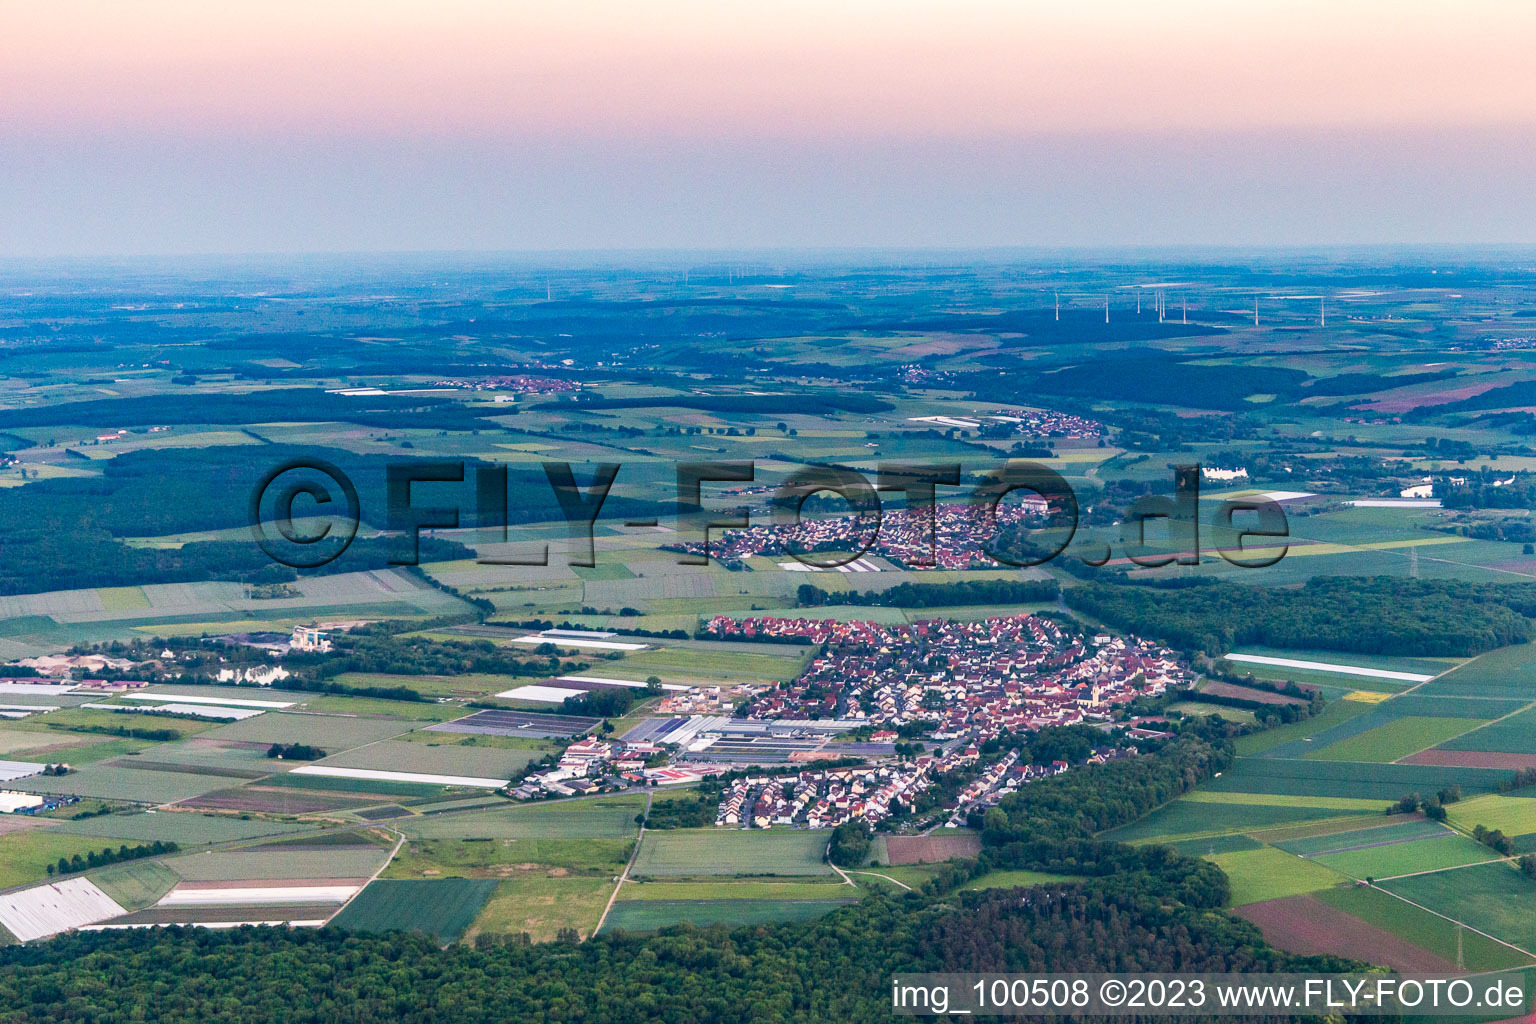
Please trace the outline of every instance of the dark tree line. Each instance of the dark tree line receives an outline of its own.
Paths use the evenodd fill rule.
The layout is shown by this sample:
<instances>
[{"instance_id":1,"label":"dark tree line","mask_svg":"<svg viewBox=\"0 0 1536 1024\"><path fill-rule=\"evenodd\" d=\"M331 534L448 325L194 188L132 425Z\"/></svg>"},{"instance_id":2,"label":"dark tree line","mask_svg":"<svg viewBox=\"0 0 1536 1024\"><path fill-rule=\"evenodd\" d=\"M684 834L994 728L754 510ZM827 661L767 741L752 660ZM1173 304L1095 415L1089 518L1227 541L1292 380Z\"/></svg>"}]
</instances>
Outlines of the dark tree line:
<instances>
[{"instance_id":1,"label":"dark tree line","mask_svg":"<svg viewBox=\"0 0 1536 1024\"><path fill-rule=\"evenodd\" d=\"M1191 586L1172 594L1148 587L1091 583L1064 590L1065 603L1117 628L1162 640L1176 647L1215 655L1246 644L1416 656L1467 656L1529 639L1536 597L1514 586L1394 578L1316 577L1299 589L1270 589L1240 585Z\"/></svg>"},{"instance_id":2,"label":"dark tree line","mask_svg":"<svg viewBox=\"0 0 1536 1024\"><path fill-rule=\"evenodd\" d=\"M913 608L1027 603L1056 600L1060 592L1059 584L1054 580L1002 580L966 581L944 584L923 584L905 583L883 590L832 593L811 584L802 584L797 590L797 603L801 608L831 605L882 606Z\"/></svg>"}]
</instances>

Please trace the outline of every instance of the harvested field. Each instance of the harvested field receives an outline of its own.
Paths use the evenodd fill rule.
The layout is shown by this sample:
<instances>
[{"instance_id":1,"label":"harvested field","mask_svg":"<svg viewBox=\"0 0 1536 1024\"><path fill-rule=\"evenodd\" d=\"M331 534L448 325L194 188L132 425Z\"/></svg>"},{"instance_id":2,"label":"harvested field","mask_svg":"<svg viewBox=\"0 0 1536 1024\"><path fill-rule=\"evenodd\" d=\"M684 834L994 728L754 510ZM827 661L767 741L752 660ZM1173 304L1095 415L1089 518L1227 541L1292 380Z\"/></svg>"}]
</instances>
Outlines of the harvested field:
<instances>
[{"instance_id":1,"label":"harvested field","mask_svg":"<svg viewBox=\"0 0 1536 1024\"><path fill-rule=\"evenodd\" d=\"M973 833L951 834L940 833L928 836L889 836L884 838L885 856L880 863L895 865L939 862L958 857L975 857L980 851L980 835Z\"/></svg>"},{"instance_id":2,"label":"harvested field","mask_svg":"<svg viewBox=\"0 0 1536 1024\"><path fill-rule=\"evenodd\" d=\"M1245 905L1233 912L1259 927L1270 944L1289 952L1305 955L1327 954L1379 964L1402 972L1455 973L1455 964L1396 935L1371 925L1307 894Z\"/></svg>"}]
</instances>

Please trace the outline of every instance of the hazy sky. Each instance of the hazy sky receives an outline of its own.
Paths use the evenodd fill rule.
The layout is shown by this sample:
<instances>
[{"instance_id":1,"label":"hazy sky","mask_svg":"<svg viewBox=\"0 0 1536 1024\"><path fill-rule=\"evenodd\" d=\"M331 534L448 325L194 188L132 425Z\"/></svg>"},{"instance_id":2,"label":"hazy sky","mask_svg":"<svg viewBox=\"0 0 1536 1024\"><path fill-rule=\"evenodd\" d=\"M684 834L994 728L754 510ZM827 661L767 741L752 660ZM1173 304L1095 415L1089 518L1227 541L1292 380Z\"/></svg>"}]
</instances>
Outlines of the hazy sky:
<instances>
[{"instance_id":1,"label":"hazy sky","mask_svg":"<svg viewBox=\"0 0 1536 1024\"><path fill-rule=\"evenodd\" d=\"M1512 0L1125 1L605 0L422 0L136 0L0 2L0 255L254 251L922 245L1283 244L1379 242L1536 242L1536 5Z\"/></svg>"}]
</instances>

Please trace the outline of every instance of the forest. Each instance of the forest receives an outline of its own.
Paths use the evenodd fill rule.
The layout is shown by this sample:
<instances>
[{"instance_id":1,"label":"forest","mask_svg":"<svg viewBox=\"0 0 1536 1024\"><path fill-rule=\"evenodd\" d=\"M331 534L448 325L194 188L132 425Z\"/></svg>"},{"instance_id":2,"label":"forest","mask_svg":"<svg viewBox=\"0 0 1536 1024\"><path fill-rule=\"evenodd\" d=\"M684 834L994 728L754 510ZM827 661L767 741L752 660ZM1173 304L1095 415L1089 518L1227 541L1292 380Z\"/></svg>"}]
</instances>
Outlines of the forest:
<instances>
[{"instance_id":1,"label":"forest","mask_svg":"<svg viewBox=\"0 0 1536 1024\"><path fill-rule=\"evenodd\" d=\"M1414 656L1469 656L1529 639L1536 606L1522 587L1388 577L1315 577L1299 589L1271 589L1230 584L1185 587L1173 594L1144 586L1089 583L1064 590L1066 604L1114 627L1158 639L1182 649L1217 655L1244 644Z\"/></svg>"}]
</instances>

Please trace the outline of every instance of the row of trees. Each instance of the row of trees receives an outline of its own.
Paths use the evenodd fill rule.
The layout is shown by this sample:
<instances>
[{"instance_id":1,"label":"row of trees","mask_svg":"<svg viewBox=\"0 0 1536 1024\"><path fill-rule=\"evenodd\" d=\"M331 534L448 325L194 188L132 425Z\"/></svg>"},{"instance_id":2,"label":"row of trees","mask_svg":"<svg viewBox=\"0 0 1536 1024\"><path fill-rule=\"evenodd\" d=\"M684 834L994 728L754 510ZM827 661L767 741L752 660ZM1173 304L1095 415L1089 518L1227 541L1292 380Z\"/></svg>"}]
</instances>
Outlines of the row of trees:
<instances>
[{"instance_id":1,"label":"row of trees","mask_svg":"<svg viewBox=\"0 0 1536 1024\"><path fill-rule=\"evenodd\" d=\"M117 849L105 848L99 851L90 851L83 857L77 853L68 858L61 856L57 862L47 866L48 876L70 874L122 862L173 853L180 849L175 842L158 841L148 844L141 844L130 848L125 843Z\"/></svg>"}]
</instances>

